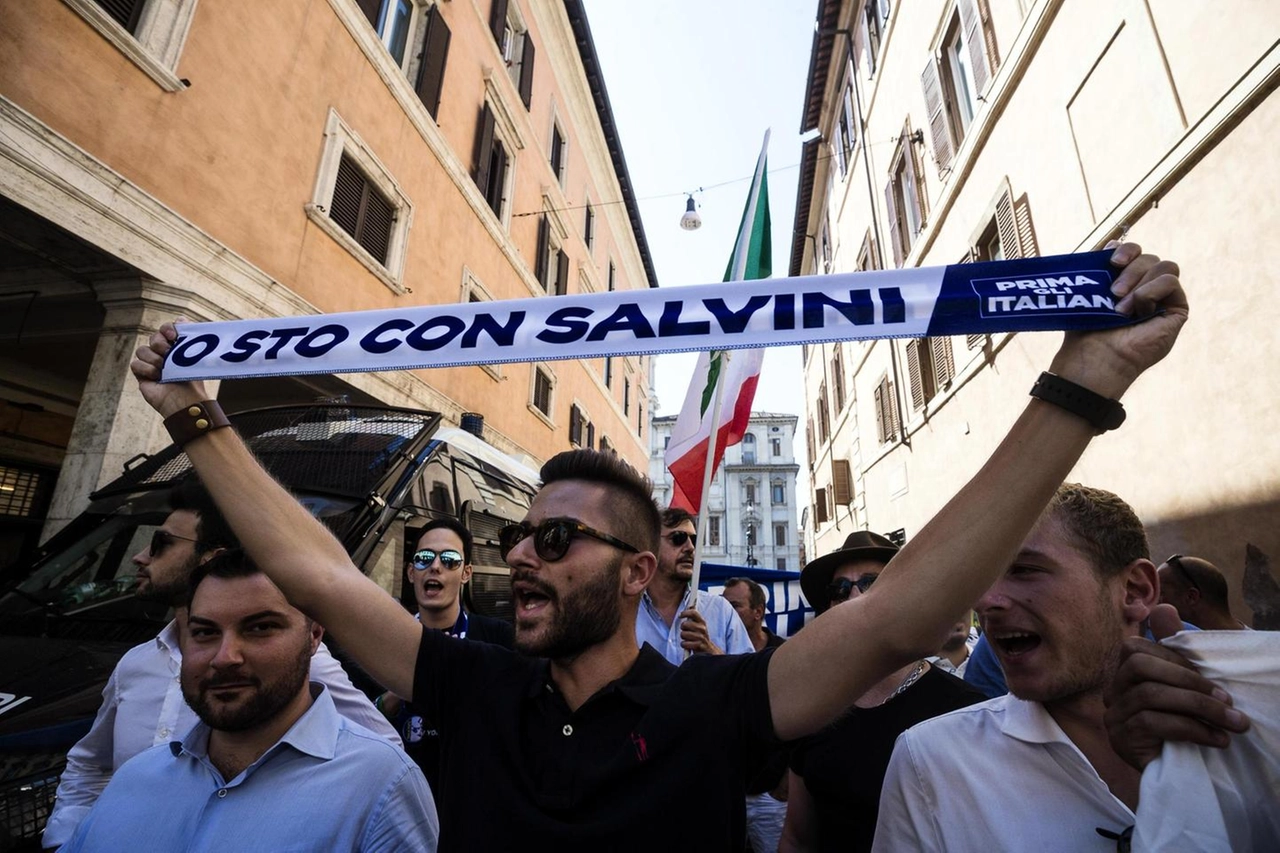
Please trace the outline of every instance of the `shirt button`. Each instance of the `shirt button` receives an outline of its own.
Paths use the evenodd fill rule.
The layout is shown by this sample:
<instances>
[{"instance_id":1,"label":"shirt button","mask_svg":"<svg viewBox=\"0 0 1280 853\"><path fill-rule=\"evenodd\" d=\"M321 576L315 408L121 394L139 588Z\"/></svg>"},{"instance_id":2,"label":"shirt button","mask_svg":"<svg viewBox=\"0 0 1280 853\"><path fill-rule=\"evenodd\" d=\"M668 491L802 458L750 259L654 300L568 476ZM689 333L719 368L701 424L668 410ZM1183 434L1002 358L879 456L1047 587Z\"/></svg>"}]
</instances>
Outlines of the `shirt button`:
<instances>
[{"instance_id":1,"label":"shirt button","mask_svg":"<svg viewBox=\"0 0 1280 853\"><path fill-rule=\"evenodd\" d=\"M170 733L169 727L161 727L158 734L162 737L168 737Z\"/></svg>"},{"instance_id":2,"label":"shirt button","mask_svg":"<svg viewBox=\"0 0 1280 853\"><path fill-rule=\"evenodd\" d=\"M565 724L562 730L563 735L567 736L571 736L573 733L573 727L569 724Z\"/></svg>"},{"instance_id":3,"label":"shirt button","mask_svg":"<svg viewBox=\"0 0 1280 853\"><path fill-rule=\"evenodd\" d=\"M225 798L227 795L227 789L223 788L217 791L217 796L220 798Z\"/></svg>"}]
</instances>

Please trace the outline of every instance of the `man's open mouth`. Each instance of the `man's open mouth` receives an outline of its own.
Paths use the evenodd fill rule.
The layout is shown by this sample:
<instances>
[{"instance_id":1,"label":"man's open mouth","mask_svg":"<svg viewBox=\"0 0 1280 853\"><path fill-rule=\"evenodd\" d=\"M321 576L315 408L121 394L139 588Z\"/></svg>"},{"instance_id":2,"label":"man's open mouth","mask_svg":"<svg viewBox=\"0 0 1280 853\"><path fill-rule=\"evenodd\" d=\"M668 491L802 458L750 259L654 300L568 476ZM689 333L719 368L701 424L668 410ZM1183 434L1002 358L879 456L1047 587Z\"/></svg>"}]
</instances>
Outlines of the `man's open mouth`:
<instances>
[{"instance_id":1,"label":"man's open mouth","mask_svg":"<svg viewBox=\"0 0 1280 853\"><path fill-rule=\"evenodd\" d=\"M1014 631L989 632L989 639L1006 658L1016 658L1033 650L1041 644L1041 636L1032 632Z\"/></svg>"}]
</instances>

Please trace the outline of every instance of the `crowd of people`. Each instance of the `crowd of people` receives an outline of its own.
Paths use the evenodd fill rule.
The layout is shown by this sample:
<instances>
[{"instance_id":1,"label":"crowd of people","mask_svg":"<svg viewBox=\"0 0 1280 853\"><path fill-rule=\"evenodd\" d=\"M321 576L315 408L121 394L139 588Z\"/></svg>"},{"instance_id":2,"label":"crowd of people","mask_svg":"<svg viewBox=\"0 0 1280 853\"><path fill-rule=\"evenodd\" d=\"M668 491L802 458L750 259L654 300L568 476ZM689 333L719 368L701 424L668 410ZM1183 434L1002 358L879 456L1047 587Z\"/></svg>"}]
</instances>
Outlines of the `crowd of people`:
<instances>
[{"instance_id":1,"label":"crowd of people","mask_svg":"<svg viewBox=\"0 0 1280 853\"><path fill-rule=\"evenodd\" d=\"M354 567L338 541L263 470L231 429L223 429L200 384L157 382L175 330L166 324L132 364L141 392L185 449L200 479L176 490L168 517L139 556L138 593L173 605L174 621L121 659L90 734L72 750L43 843L70 851L271 849L341 850L688 849L727 851L1125 849L1140 822L1141 774L1167 740L1227 749L1252 723L1227 694L1178 654L1143 637L1167 637L1188 622L1209 630L1234 629L1220 575L1206 561L1179 555L1153 564L1140 520L1120 497L1063 480L1100 428L1098 411L1045 395L1032 400L981 472L905 547L863 530L804 568L801 585L819 616L785 643L765 626L766 591L749 578L730 579L720 597L691 588L695 520L680 510L659 511L649 481L612 454L578 449L549 459L527 518L500 531L500 551L511 570L515 626L465 610L460 593L471 572L472 536L456 519L440 518L415 531L404 575L418 606L412 614ZM1116 249L1118 308L1146 320L1122 329L1067 336L1050 369L1054 379L1111 403L1170 350L1188 311L1175 266L1127 245ZM385 691L372 703L354 688L320 641L327 630Z\"/></svg>"}]
</instances>

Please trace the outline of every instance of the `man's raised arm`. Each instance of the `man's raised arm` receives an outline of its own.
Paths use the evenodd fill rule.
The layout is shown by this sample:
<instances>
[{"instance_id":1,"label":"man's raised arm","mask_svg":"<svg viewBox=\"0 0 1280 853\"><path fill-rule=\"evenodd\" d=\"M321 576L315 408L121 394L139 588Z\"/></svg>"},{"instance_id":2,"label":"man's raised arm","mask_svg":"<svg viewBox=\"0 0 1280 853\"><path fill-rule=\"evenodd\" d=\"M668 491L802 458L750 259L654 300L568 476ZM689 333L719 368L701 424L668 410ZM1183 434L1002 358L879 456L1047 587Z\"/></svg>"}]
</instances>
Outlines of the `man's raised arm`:
<instances>
[{"instance_id":1,"label":"man's raised arm","mask_svg":"<svg viewBox=\"0 0 1280 853\"><path fill-rule=\"evenodd\" d=\"M1041 512L1095 435L1095 427L1085 418L1053 404L1033 398L996 451L971 481L900 551L866 594L832 609L775 652L769 667L769 690L775 730L785 740L811 733L831 721L879 679L938 648L949 628L1007 568ZM1144 254L1133 244L1117 247L1112 263L1125 268L1112 287L1120 312L1149 319L1131 326L1093 333L1068 333L1049 371L1105 398L1119 399L1134 380L1168 353L1189 313L1175 264Z\"/></svg>"},{"instance_id":2,"label":"man's raised arm","mask_svg":"<svg viewBox=\"0 0 1280 853\"><path fill-rule=\"evenodd\" d=\"M354 659L385 687L402 696L412 696L414 669L422 628L397 602L354 566L339 541L260 466L233 429L216 429L185 444L187 456L246 551L294 605L330 630ZM159 384L162 363L177 336L174 324L166 323L137 354L130 366L148 403L164 418L208 399L202 382Z\"/></svg>"}]
</instances>

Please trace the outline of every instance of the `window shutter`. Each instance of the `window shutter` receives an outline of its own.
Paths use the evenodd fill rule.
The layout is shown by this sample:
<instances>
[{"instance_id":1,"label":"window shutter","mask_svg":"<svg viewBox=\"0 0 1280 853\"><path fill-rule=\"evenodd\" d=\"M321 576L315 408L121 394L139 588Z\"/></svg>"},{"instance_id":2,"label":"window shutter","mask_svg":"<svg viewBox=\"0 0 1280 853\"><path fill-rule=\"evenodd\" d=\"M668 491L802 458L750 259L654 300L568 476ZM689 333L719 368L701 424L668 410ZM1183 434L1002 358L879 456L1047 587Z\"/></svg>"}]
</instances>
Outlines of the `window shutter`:
<instances>
[{"instance_id":1,"label":"window shutter","mask_svg":"<svg viewBox=\"0 0 1280 853\"><path fill-rule=\"evenodd\" d=\"M922 74L922 85L936 162L940 174L946 171L953 156L953 152L941 83L936 58L931 58L927 63Z\"/></svg>"},{"instance_id":2,"label":"window shutter","mask_svg":"<svg viewBox=\"0 0 1280 853\"><path fill-rule=\"evenodd\" d=\"M929 338L935 381L935 390L939 391L950 382L955 373L955 366L952 346L950 338L946 336Z\"/></svg>"},{"instance_id":3,"label":"window shutter","mask_svg":"<svg viewBox=\"0 0 1280 853\"><path fill-rule=\"evenodd\" d=\"M993 76L1000 65L1000 57L988 0L976 0L978 13L980 17L989 68Z\"/></svg>"},{"instance_id":4,"label":"window shutter","mask_svg":"<svg viewBox=\"0 0 1280 853\"><path fill-rule=\"evenodd\" d=\"M874 394L874 401L876 420L877 438L880 443L886 443L886 430L885 403L882 384L875 387Z\"/></svg>"},{"instance_id":5,"label":"window shutter","mask_svg":"<svg viewBox=\"0 0 1280 853\"><path fill-rule=\"evenodd\" d=\"M530 108L533 80L533 75L535 51L531 34L526 32L523 37L519 89L521 99L526 108Z\"/></svg>"},{"instance_id":6,"label":"window shutter","mask_svg":"<svg viewBox=\"0 0 1280 853\"><path fill-rule=\"evenodd\" d=\"M967 349L972 350L979 349L984 346L986 335L982 334L970 334L966 336Z\"/></svg>"},{"instance_id":7,"label":"window shutter","mask_svg":"<svg viewBox=\"0 0 1280 853\"><path fill-rule=\"evenodd\" d=\"M549 225L546 213L540 217L538 226L535 268L535 277L546 291L547 287L549 256L548 233Z\"/></svg>"},{"instance_id":8,"label":"window shutter","mask_svg":"<svg viewBox=\"0 0 1280 853\"><path fill-rule=\"evenodd\" d=\"M334 193L329 208L329 216L380 263L385 264L391 233L395 220L395 208L370 183L366 177L346 154L341 157L335 182Z\"/></svg>"},{"instance_id":9,"label":"window shutter","mask_svg":"<svg viewBox=\"0 0 1280 853\"><path fill-rule=\"evenodd\" d=\"M823 488L818 488L816 492L814 508L817 523L822 524L827 523L829 518L828 514L827 491Z\"/></svg>"},{"instance_id":10,"label":"window shutter","mask_svg":"<svg viewBox=\"0 0 1280 853\"><path fill-rule=\"evenodd\" d=\"M426 31L422 61L420 65L416 91L420 99L433 119L437 119L445 68L451 36L451 32L445 23L437 5L433 5L426 14Z\"/></svg>"},{"instance_id":11,"label":"window shutter","mask_svg":"<svg viewBox=\"0 0 1280 853\"><path fill-rule=\"evenodd\" d=\"M565 252L562 250L557 253L557 264L555 290L555 295L563 295L567 294L567 285L569 265L569 258Z\"/></svg>"},{"instance_id":12,"label":"window shutter","mask_svg":"<svg viewBox=\"0 0 1280 853\"><path fill-rule=\"evenodd\" d=\"M960 13L961 25L969 53L974 79L975 97L981 97L990 79L991 73L987 58L986 39L982 20L975 6L975 0L958 0L957 5Z\"/></svg>"},{"instance_id":13,"label":"window shutter","mask_svg":"<svg viewBox=\"0 0 1280 853\"><path fill-rule=\"evenodd\" d=\"M995 214L996 223L1001 245L1005 258L1012 259L1023 257L1020 245L1020 241L1010 193L1007 188L996 203Z\"/></svg>"},{"instance_id":14,"label":"window shutter","mask_svg":"<svg viewBox=\"0 0 1280 853\"><path fill-rule=\"evenodd\" d=\"M595 445L595 428L593 423L587 423L586 442L586 448L593 449Z\"/></svg>"},{"instance_id":15,"label":"window shutter","mask_svg":"<svg viewBox=\"0 0 1280 853\"><path fill-rule=\"evenodd\" d=\"M372 26L373 26L376 30L383 0L356 0L359 6ZM140 7L144 4L140 0L131 4ZM124 5L123 3L115 2L109 5ZM108 5L100 1L100 5Z\"/></svg>"},{"instance_id":16,"label":"window shutter","mask_svg":"<svg viewBox=\"0 0 1280 853\"><path fill-rule=\"evenodd\" d=\"M495 215L501 216L502 208L503 194L508 156L505 149L499 140L495 139L492 148L487 185L485 189L485 195L488 202Z\"/></svg>"},{"instance_id":17,"label":"window shutter","mask_svg":"<svg viewBox=\"0 0 1280 853\"><path fill-rule=\"evenodd\" d=\"M501 48L502 44L503 36L507 21L507 16L508 0L494 0L491 8L490 23L490 27L496 44Z\"/></svg>"},{"instance_id":18,"label":"window shutter","mask_svg":"<svg viewBox=\"0 0 1280 853\"><path fill-rule=\"evenodd\" d=\"M1035 257L1041 255L1037 243L1027 197L1025 193L1014 203L1014 216L1017 226L1017 231L1022 252L1022 257Z\"/></svg>"},{"instance_id":19,"label":"window shutter","mask_svg":"<svg viewBox=\"0 0 1280 853\"><path fill-rule=\"evenodd\" d=\"M580 408L575 404L571 406L570 414L569 439L571 444L581 446L582 442L582 418Z\"/></svg>"},{"instance_id":20,"label":"window shutter","mask_svg":"<svg viewBox=\"0 0 1280 853\"><path fill-rule=\"evenodd\" d=\"M907 149L903 156L907 158L905 165L910 172L911 179L910 183L914 188L919 214L919 229L911 237L911 243L926 226L928 209L926 202L923 165L919 152L919 146L912 139L911 129L909 123L904 128L904 137Z\"/></svg>"},{"instance_id":21,"label":"window shutter","mask_svg":"<svg viewBox=\"0 0 1280 853\"><path fill-rule=\"evenodd\" d=\"M907 344L907 358L909 379L913 408L917 410L923 407L927 400L923 379L920 354L921 339L914 339Z\"/></svg>"},{"instance_id":22,"label":"window shutter","mask_svg":"<svg viewBox=\"0 0 1280 853\"><path fill-rule=\"evenodd\" d=\"M888 439L893 440L898 437L900 429L894 384L886 377L885 381L886 393L885 391L886 404L888 407Z\"/></svg>"},{"instance_id":23,"label":"window shutter","mask_svg":"<svg viewBox=\"0 0 1280 853\"><path fill-rule=\"evenodd\" d=\"M887 215L889 227L890 240L893 252L895 267L901 267L903 258L901 245L902 241L899 232L899 222L895 200L895 190L894 181L892 176L885 189Z\"/></svg>"},{"instance_id":24,"label":"window shutter","mask_svg":"<svg viewBox=\"0 0 1280 853\"><path fill-rule=\"evenodd\" d=\"M142 10L145 4L145 0L96 0L97 4L114 20L130 33L134 33L140 20ZM376 17L378 10L378 0L361 0L362 7L372 2L374 6L373 13Z\"/></svg>"},{"instance_id":25,"label":"window shutter","mask_svg":"<svg viewBox=\"0 0 1280 853\"><path fill-rule=\"evenodd\" d=\"M487 193L490 174L491 156L493 145L495 120L491 107L486 102L482 108L477 131L474 158L475 165L473 174L477 186L483 194Z\"/></svg>"},{"instance_id":26,"label":"window shutter","mask_svg":"<svg viewBox=\"0 0 1280 853\"><path fill-rule=\"evenodd\" d=\"M832 459L832 488L834 492L834 500L837 505L850 505L853 500L853 488L850 462L846 459Z\"/></svg>"}]
</instances>

